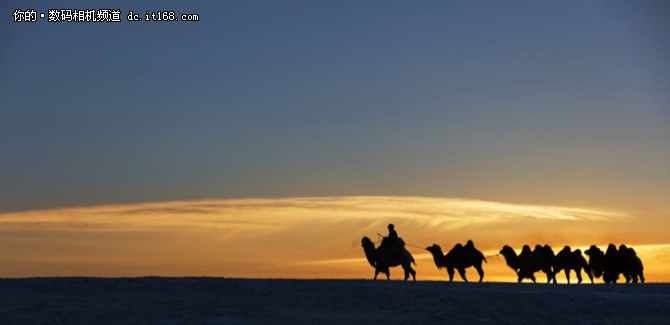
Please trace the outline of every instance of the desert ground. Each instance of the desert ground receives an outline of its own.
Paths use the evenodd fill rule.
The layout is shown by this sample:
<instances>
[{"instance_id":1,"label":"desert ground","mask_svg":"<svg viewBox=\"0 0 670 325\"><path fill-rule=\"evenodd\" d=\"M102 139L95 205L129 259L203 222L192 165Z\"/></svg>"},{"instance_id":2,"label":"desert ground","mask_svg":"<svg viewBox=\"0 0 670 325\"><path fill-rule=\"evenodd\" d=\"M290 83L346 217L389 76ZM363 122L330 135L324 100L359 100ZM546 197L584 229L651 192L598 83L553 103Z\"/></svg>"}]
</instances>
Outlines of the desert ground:
<instances>
[{"instance_id":1,"label":"desert ground","mask_svg":"<svg viewBox=\"0 0 670 325\"><path fill-rule=\"evenodd\" d=\"M510 324L523 323L574 324L667 324L670 320L670 284L563 285L496 283L453 283L433 281L406 282L381 280L313 280L143 277L139 278L46 278L0 279L0 324L9 324L325 324L401 324L470 323Z\"/></svg>"}]
</instances>

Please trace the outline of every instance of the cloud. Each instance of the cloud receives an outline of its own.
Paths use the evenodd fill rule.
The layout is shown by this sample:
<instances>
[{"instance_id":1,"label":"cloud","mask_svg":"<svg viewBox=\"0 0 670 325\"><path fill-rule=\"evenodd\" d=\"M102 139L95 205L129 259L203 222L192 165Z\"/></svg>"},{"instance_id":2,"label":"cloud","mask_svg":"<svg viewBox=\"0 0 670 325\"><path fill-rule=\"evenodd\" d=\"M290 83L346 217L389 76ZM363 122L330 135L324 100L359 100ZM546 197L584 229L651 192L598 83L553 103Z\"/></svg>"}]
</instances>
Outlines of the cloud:
<instances>
[{"instance_id":1,"label":"cloud","mask_svg":"<svg viewBox=\"0 0 670 325\"><path fill-rule=\"evenodd\" d=\"M416 197L322 197L317 198L237 199L158 202L135 204L76 207L0 214L0 246L15 248L0 251L0 277L66 275L125 276L154 274L165 275L199 275L251 277L316 277L355 278L368 277L371 270L364 258L360 243L362 236L376 237L376 233L385 233L387 223L394 223L399 233L408 244L424 247L437 243L446 249L470 239L488 256L493 255L506 243L518 247L524 244L547 243L557 248L567 244L574 247L607 244L598 240L617 234L628 244L643 244L644 232L652 228L642 224L638 218L621 212L585 208L513 204L467 199ZM443 277L424 250L410 247L420 265L417 269L422 279ZM495 280L511 276L499 258L491 257L487 269ZM640 255L651 254L642 250Z\"/></svg>"},{"instance_id":2,"label":"cloud","mask_svg":"<svg viewBox=\"0 0 670 325\"><path fill-rule=\"evenodd\" d=\"M293 222L310 222L314 221L333 223L348 221L409 220L426 227L435 227L445 230L457 229L465 226L531 220L564 220L568 221L589 220L611 220L629 217L622 214L609 211L543 206L529 206L474 200L413 197L329 197L321 198L242 199L182 201L66 208L0 214L0 229L10 230L33 229L58 230L96 230L101 231L162 230L180 228L220 228L281 226Z\"/></svg>"}]
</instances>

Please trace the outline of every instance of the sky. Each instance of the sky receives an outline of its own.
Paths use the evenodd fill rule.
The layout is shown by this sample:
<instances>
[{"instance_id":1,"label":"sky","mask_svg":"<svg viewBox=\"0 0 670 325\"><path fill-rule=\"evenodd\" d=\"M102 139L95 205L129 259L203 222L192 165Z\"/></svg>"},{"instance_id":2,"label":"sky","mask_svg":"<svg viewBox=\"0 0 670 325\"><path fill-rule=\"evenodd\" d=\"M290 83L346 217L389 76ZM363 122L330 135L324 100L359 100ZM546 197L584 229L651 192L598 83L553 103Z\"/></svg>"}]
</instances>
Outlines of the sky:
<instances>
[{"instance_id":1,"label":"sky","mask_svg":"<svg viewBox=\"0 0 670 325\"><path fill-rule=\"evenodd\" d=\"M670 227L670 5L665 1L595 1L583 2L485 1L367 1L363 2L263 1L189 3L166 1L138 4L130 1L100 2L95 9L121 9L121 22L13 22L14 9L92 9L89 1L38 2L6 1L0 4L0 200L0 277L64 275L116 276L163 275L198 275L252 277L366 277L371 270L362 257L359 238L385 231L389 220L395 220L400 234L407 242L448 247L468 239L492 254L505 244L550 243L554 248L623 243L637 245L655 282L670 278L663 263L670 237L661 230ZM146 10L199 15L199 21L126 21L129 10L143 17ZM429 268L430 259L422 259L417 273L438 278L445 275ZM490 262L502 281L510 272L502 263ZM351 206L344 211L329 204ZM471 202L477 209L455 203ZM267 262L256 261L254 251Z\"/></svg>"}]
</instances>

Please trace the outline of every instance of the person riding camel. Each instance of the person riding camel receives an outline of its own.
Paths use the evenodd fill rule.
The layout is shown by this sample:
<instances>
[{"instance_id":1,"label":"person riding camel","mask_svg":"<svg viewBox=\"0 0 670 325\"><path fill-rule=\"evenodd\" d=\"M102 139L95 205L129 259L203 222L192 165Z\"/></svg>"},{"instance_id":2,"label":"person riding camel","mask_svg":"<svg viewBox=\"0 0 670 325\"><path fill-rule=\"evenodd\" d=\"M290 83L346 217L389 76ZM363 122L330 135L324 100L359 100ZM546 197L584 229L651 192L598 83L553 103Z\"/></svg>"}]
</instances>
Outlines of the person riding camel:
<instances>
[{"instance_id":1,"label":"person riding camel","mask_svg":"<svg viewBox=\"0 0 670 325\"><path fill-rule=\"evenodd\" d=\"M394 229L394 225L393 224L389 224L388 226L389 232L388 238L391 249L394 253L400 253L400 248L398 242L398 237L397 233Z\"/></svg>"}]
</instances>

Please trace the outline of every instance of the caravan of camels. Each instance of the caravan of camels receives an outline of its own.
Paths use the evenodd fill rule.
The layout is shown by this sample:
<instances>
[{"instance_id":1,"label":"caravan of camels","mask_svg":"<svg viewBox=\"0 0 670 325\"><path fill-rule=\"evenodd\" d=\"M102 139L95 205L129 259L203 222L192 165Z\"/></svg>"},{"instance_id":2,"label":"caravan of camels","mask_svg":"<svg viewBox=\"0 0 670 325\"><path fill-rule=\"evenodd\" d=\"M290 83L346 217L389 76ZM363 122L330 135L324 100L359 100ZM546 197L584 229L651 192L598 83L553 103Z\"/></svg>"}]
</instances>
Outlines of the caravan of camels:
<instances>
[{"instance_id":1,"label":"caravan of camels","mask_svg":"<svg viewBox=\"0 0 670 325\"><path fill-rule=\"evenodd\" d=\"M597 279L602 277L605 283L616 283L622 275L627 283L645 283L643 264L633 248L622 245L618 248L613 244L609 244L605 252L593 245L583 253L589 257L588 263L580 249L573 250L567 245L556 254L549 245L536 245L532 251L530 245L524 245L520 254L516 253L512 247L505 245L498 254L503 256L508 267L515 271L519 284L524 279L529 279L536 283L535 272L542 272L546 274L547 282L556 284L556 274L563 271L569 284L571 271L575 271L578 283L582 283L582 270L586 274L592 283ZM363 237L362 244L368 262L375 270L374 280L382 272L390 280L390 267L402 266L405 274L405 282L411 276L416 282L416 272L411 265L416 264L412 255L405 247L405 242L395 234L392 223L389 227L389 237L383 237L379 247L375 247L375 243L367 237ZM434 262L438 269L446 268L449 275L449 282L453 280L456 269L463 281L468 282L465 272L468 267L474 267L479 275L479 282L483 282L484 274L482 262L487 263L486 257L475 248L473 240L469 240L465 245L457 244L448 252L444 254L440 246L435 244L424 249L432 254Z\"/></svg>"}]
</instances>

